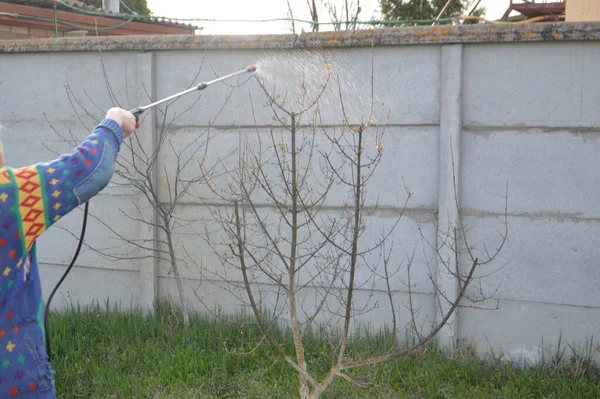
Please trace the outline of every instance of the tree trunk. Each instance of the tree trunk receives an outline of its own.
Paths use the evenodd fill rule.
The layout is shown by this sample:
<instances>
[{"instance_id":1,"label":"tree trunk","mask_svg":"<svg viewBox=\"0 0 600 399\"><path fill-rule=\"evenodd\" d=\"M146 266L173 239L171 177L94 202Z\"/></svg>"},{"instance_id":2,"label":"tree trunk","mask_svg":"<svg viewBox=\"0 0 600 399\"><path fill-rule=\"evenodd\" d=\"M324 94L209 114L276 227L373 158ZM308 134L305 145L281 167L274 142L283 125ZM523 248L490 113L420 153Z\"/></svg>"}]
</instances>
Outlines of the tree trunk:
<instances>
[{"instance_id":1,"label":"tree trunk","mask_svg":"<svg viewBox=\"0 0 600 399\"><path fill-rule=\"evenodd\" d=\"M296 289L296 262L298 239L298 195L296 143L296 119L294 114L291 114L291 182L292 204L291 243L289 269L288 271L289 279L289 294L291 323L298 365L302 370L307 371L307 366L305 358L301 332L297 316ZM303 375L299 375L299 393L301 398L305 399L309 397L310 392L308 380Z\"/></svg>"},{"instance_id":2,"label":"tree trunk","mask_svg":"<svg viewBox=\"0 0 600 399\"><path fill-rule=\"evenodd\" d=\"M167 242L170 256L171 264L175 277L179 296L179 300L181 308L184 325L184 339L187 339L188 328L189 324L189 316L186 305L184 291L178 267L177 260L173 243L172 238L172 234L171 229L167 227L166 230ZM164 225L169 226L168 221Z\"/></svg>"}]
</instances>

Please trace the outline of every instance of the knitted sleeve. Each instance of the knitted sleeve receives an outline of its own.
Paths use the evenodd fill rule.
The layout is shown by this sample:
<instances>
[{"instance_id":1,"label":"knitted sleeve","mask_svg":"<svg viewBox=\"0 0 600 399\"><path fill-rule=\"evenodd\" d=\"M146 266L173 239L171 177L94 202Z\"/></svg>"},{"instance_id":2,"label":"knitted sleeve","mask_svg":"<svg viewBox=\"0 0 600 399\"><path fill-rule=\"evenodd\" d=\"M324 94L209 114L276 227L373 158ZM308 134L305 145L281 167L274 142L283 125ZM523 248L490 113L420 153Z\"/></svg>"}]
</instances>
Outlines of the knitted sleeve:
<instances>
[{"instance_id":1,"label":"knitted sleeve","mask_svg":"<svg viewBox=\"0 0 600 399\"><path fill-rule=\"evenodd\" d=\"M4 178L11 178L16 183L18 194L17 200L21 223L20 230L24 248L28 251L39 236L62 217L97 194L108 185L114 173L115 161L123 139L123 130L114 120L105 119L96 128L74 151L53 161L7 171L11 176L5 175Z\"/></svg>"}]
</instances>

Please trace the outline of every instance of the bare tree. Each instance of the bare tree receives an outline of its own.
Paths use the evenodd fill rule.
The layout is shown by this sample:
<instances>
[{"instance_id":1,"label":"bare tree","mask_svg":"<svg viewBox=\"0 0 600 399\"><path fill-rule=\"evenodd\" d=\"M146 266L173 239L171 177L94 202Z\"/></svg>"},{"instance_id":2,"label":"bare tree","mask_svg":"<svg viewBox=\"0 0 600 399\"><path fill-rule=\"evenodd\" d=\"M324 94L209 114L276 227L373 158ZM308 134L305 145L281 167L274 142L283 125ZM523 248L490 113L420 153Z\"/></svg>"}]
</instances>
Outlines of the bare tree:
<instances>
[{"instance_id":1,"label":"bare tree","mask_svg":"<svg viewBox=\"0 0 600 399\"><path fill-rule=\"evenodd\" d=\"M292 7L290 3L290 0L287 0L288 12L288 16L291 20L291 26L292 24L291 30L293 34L296 34L296 28L294 15Z\"/></svg>"},{"instance_id":2,"label":"bare tree","mask_svg":"<svg viewBox=\"0 0 600 399\"><path fill-rule=\"evenodd\" d=\"M319 30L319 20L317 6L316 0L307 0L307 4L309 8L311 20L313 22L312 27L312 31L314 32L318 32Z\"/></svg>"},{"instance_id":3,"label":"bare tree","mask_svg":"<svg viewBox=\"0 0 600 399\"><path fill-rule=\"evenodd\" d=\"M362 9L360 5L360 0L306 0L306 3L312 23L311 30L318 33L320 28L319 14L323 12L327 13L331 19L335 31L348 30L352 30L357 29L357 21ZM288 6L289 14L293 21L293 11L288 0ZM292 20L292 28L295 33L295 26Z\"/></svg>"},{"instance_id":4,"label":"bare tree","mask_svg":"<svg viewBox=\"0 0 600 399\"><path fill-rule=\"evenodd\" d=\"M335 24L333 29L337 31L346 30L353 30L357 29L357 22L362 9L360 5L360 0L352 1L354 0L343 0L341 5L336 1L326 0L325 5L329 12L330 17Z\"/></svg>"},{"instance_id":5,"label":"bare tree","mask_svg":"<svg viewBox=\"0 0 600 399\"><path fill-rule=\"evenodd\" d=\"M411 277L414 255L409 256L406 268L410 318L405 323L414 339L404 347L398 345L397 338L401 331L395 294L398 288L394 278L402 269L401 260L392 258L393 234L401 221L411 195L396 209L393 222L382 229L378 240L364 235L371 228L368 219L380 210L377 202L367 202L367 187L382 159L384 129L374 122L373 74L371 74L370 112L358 120L347 105L358 95L344 90L344 78L333 79L337 99L342 115L340 125L327 125L323 111L332 107L332 99L325 94L332 81L332 62L325 57L319 57L320 63L306 68L325 72L321 81L315 81L315 75L304 75L295 93L276 94L273 88L258 79L276 124L266 132L256 127L255 137L242 143L236 170L219 182L209 182L208 186L221 202L219 206L206 205L223 230L219 234L207 230L203 236L220 260L220 267L203 267L203 276L230 293L252 309L258 327L271 348L298 373L300 398L319 398L335 379L344 379L358 386L366 386L350 376L348 370L376 364L417 351L433 339L468 297L468 288L479 278L476 273L481 265L491 262L501 249L508 231L501 232L499 248L484 254L485 260L477 256L475 247L470 245L465 224L443 226L447 236L454 239L431 245L436 264L454 277L459 287L456 296L449 296L437 282L436 271L430 271L430 279L444 305L439 307L440 314L430 325L418 324L418 310L414 304ZM393 319L394 343L385 352L361 358L349 353L353 324L378 305L374 285L383 281ZM324 377L318 380L306 357L305 339L310 332L324 325L330 333L329 345L336 358ZM273 331L282 324L291 330L295 356L288 355ZM465 253L470 264L462 269L442 256L444 245L458 257ZM475 304L488 296L481 290L480 295L471 291L471 302ZM342 194L346 199L340 208L335 201ZM203 301L202 286L197 291L198 298ZM362 293L366 294L367 300L358 299Z\"/></svg>"}]
</instances>

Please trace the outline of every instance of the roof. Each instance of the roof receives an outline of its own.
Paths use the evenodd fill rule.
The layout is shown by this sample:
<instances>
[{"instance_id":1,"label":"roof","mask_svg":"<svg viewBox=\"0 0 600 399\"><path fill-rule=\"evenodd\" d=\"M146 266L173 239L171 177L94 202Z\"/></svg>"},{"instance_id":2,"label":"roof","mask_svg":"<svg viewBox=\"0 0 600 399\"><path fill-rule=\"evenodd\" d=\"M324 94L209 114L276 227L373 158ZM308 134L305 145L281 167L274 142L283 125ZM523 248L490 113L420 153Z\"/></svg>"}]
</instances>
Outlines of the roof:
<instances>
[{"instance_id":1,"label":"roof","mask_svg":"<svg viewBox=\"0 0 600 399\"><path fill-rule=\"evenodd\" d=\"M519 17L523 16L527 19L535 19L536 22L558 20L565 20L566 0L557 0L549 2L545 0L536 2L534 1L522 0L519 2L515 2L515 0L511 0L509 6L501 20L509 20L509 16L512 11L516 11L520 13Z\"/></svg>"},{"instance_id":2,"label":"roof","mask_svg":"<svg viewBox=\"0 0 600 399\"><path fill-rule=\"evenodd\" d=\"M139 23L144 23L178 28L191 30L202 29L200 27L189 24L181 23L171 19L154 17L150 18L136 19L135 21ZM127 19L121 15L117 15L107 10L75 0L62 0L66 3L69 3L74 8L80 9L84 11L101 13L108 17L118 19ZM53 9L54 7L54 0L0 0L2 2L35 7ZM60 3L56 3L58 11L59 10L70 12L77 12L72 9Z\"/></svg>"}]
</instances>

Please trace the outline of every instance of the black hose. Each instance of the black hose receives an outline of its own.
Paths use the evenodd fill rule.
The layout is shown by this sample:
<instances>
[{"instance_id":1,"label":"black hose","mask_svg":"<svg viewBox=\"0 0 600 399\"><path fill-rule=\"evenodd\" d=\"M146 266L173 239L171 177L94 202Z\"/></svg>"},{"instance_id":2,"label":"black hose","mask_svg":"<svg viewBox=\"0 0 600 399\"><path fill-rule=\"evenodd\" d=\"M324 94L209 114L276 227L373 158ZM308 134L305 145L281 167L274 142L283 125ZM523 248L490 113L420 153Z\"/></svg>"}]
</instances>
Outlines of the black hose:
<instances>
[{"instance_id":1,"label":"black hose","mask_svg":"<svg viewBox=\"0 0 600 399\"><path fill-rule=\"evenodd\" d=\"M85 203L83 223L78 245L76 251L72 260L69 266L51 293L46 304L44 315L45 338L46 348L46 352L48 356L48 359L50 362L51 356L50 339L48 325L48 319L50 304L57 290L67 276L70 271L74 265L78 257L80 251L82 247L86 229L89 205L89 201Z\"/></svg>"}]
</instances>

